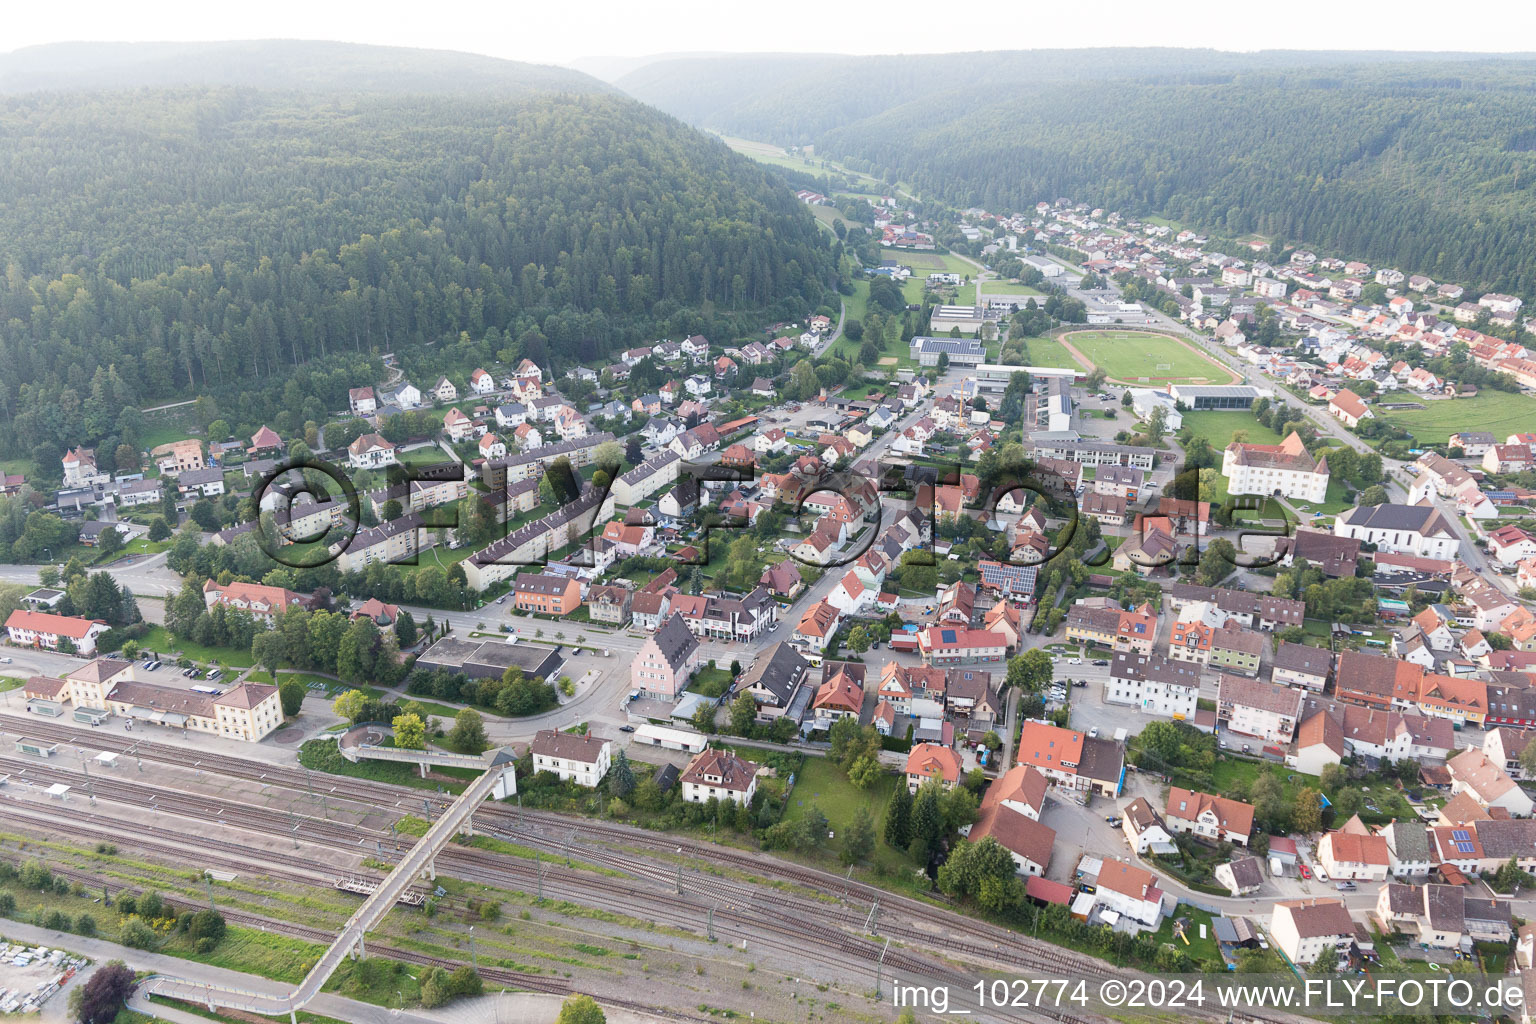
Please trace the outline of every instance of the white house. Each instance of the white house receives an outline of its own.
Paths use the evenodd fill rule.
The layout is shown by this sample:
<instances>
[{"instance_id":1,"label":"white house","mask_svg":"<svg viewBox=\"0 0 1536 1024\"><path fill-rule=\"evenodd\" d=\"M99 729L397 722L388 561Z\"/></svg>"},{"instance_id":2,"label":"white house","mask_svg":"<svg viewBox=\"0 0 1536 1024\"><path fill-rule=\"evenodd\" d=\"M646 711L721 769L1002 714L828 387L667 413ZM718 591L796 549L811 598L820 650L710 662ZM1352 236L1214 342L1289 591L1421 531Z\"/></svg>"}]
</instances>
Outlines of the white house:
<instances>
[{"instance_id":1,"label":"white house","mask_svg":"<svg viewBox=\"0 0 1536 1024\"><path fill-rule=\"evenodd\" d=\"M1481 748L1469 748L1449 760L1446 765L1452 780L1452 794L1467 792L1484 808L1501 808L1516 817L1529 817L1533 810L1533 799L1510 776L1503 766L1495 762Z\"/></svg>"},{"instance_id":2,"label":"white house","mask_svg":"<svg viewBox=\"0 0 1536 1024\"><path fill-rule=\"evenodd\" d=\"M481 456L488 459L502 458L507 455L507 446L495 433L487 433L480 438L478 444L479 451Z\"/></svg>"},{"instance_id":3,"label":"white house","mask_svg":"<svg viewBox=\"0 0 1536 1024\"><path fill-rule=\"evenodd\" d=\"M1162 818L1144 797L1137 797L1123 808L1122 829L1138 856L1150 853L1170 853L1176 850L1172 833Z\"/></svg>"},{"instance_id":4,"label":"white house","mask_svg":"<svg viewBox=\"0 0 1536 1024\"><path fill-rule=\"evenodd\" d=\"M1254 807L1240 801L1176 787L1170 787L1163 819L1171 830L1192 834L1214 841L1225 841L1246 846L1253 827Z\"/></svg>"},{"instance_id":5,"label":"white house","mask_svg":"<svg viewBox=\"0 0 1536 1024\"><path fill-rule=\"evenodd\" d=\"M452 442L459 442L467 439L474 435L474 425L473 420L458 408L450 408L444 416L444 431Z\"/></svg>"},{"instance_id":6,"label":"white house","mask_svg":"<svg viewBox=\"0 0 1536 1024\"><path fill-rule=\"evenodd\" d=\"M1255 737L1269 743L1289 743L1294 736L1302 707L1303 692L1225 673L1220 678L1217 703L1217 722L1234 732Z\"/></svg>"},{"instance_id":7,"label":"white house","mask_svg":"<svg viewBox=\"0 0 1536 1024\"><path fill-rule=\"evenodd\" d=\"M1114 912L1123 921L1127 919L1149 930L1159 929L1163 918L1163 894L1151 872L1130 863L1118 860L1105 860L1098 873L1093 902L1095 906Z\"/></svg>"},{"instance_id":8,"label":"white house","mask_svg":"<svg viewBox=\"0 0 1536 1024\"><path fill-rule=\"evenodd\" d=\"M1277 901L1274 906L1269 931L1283 953L1294 963L1305 965L1315 962L1326 948L1346 951L1353 938L1353 923L1342 900L1326 898L1308 899Z\"/></svg>"},{"instance_id":9,"label":"white house","mask_svg":"<svg viewBox=\"0 0 1536 1024\"><path fill-rule=\"evenodd\" d=\"M489 394L495 390L495 382L492 376L482 368L476 368L469 377L469 387L471 392L475 394Z\"/></svg>"},{"instance_id":10,"label":"white house","mask_svg":"<svg viewBox=\"0 0 1536 1024\"><path fill-rule=\"evenodd\" d=\"M530 746L535 771L555 774L562 781L570 781L587 788L595 788L609 770L612 756L612 742L590 734L586 735L549 730L540 730Z\"/></svg>"},{"instance_id":11,"label":"white house","mask_svg":"<svg viewBox=\"0 0 1536 1024\"><path fill-rule=\"evenodd\" d=\"M1354 817L1344 828L1327 833L1318 844L1316 851L1318 862L1333 879L1340 880L1383 881L1389 875L1390 859L1387 841L1384 836L1371 833Z\"/></svg>"},{"instance_id":12,"label":"white house","mask_svg":"<svg viewBox=\"0 0 1536 1024\"><path fill-rule=\"evenodd\" d=\"M686 802L705 803L711 798L743 804L750 803L756 789L756 778L759 766L724 750L711 748L696 755L689 763L680 777L683 789L683 798Z\"/></svg>"},{"instance_id":13,"label":"white house","mask_svg":"<svg viewBox=\"0 0 1536 1024\"><path fill-rule=\"evenodd\" d=\"M87 656L94 654L97 638L110 628L105 621L21 609L17 609L5 620L9 641L15 645L57 650L61 642L67 639L79 654Z\"/></svg>"},{"instance_id":14,"label":"white house","mask_svg":"<svg viewBox=\"0 0 1536 1024\"><path fill-rule=\"evenodd\" d=\"M396 464L398 460L396 446L378 434L369 433L361 435L348 446L348 455L349 465L354 468L374 468Z\"/></svg>"}]
</instances>

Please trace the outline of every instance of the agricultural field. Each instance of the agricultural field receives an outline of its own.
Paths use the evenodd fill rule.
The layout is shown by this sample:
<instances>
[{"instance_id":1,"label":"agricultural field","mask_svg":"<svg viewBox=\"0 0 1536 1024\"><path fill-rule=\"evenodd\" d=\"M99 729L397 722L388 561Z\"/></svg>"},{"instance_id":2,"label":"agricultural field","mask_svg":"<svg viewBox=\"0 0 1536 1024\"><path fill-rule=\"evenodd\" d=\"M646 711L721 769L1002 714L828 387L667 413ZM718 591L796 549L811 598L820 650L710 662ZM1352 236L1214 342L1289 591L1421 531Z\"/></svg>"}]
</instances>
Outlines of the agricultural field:
<instances>
[{"instance_id":1,"label":"agricultural field","mask_svg":"<svg viewBox=\"0 0 1536 1024\"><path fill-rule=\"evenodd\" d=\"M721 136L721 140L731 149L756 161L809 174L816 174L822 170L818 159L790 155L782 147L769 143L726 136Z\"/></svg>"},{"instance_id":2,"label":"agricultural field","mask_svg":"<svg viewBox=\"0 0 1536 1024\"><path fill-rule=\"evenodd\" d=\"M1130 384L1204 383L1225 384L1235 379L1234 375L1181 340L1170 335L1141 332L1105 330L1073 331L1062 336L1061 340L1108 374L1110 378Z\"/></svg>"},{"instance_id":3,"label":"agricultural field","mask_svg":"<svg viewBox=\"0 0 1536 1024\"><path fill-rule=\"evenodd\" d=\"M1484 389L1474 398L1425 401L1425 409L1404 411L1375 411L1376 415L1412 433L1420 444L1445 444L1450 434L1466 429L1476 429L1490 431L1501 441L1511 433L1529 431L1536 423L1536 398L1523 394Z\"/></svg>"},{"instance_id":4,"label":"agricultural field","mask_svg":"<svg viewBox=\"0 0 1536 1024\"><path fill-rule=\"evenodd\" d=\"M827 229L835 232L834 225L839 222L844 223L845 230L859 225L849 221L838 211L836 207L823 205L810 205L809 209L813 216Z\"/></svg>"}]
</instances>

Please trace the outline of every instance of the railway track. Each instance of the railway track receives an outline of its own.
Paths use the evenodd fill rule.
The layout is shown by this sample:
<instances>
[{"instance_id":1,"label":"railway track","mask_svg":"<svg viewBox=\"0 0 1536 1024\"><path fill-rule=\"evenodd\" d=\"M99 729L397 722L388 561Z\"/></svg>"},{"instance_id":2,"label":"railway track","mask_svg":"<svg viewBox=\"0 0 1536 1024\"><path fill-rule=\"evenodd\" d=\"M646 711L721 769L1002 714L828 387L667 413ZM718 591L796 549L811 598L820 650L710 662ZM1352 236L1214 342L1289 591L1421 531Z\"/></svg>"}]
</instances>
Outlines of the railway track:
<instances>
[{"instance_id":1,"label":"railway track","mask_svg":"<svg viewBox=\"0 0 1536 1024\"><path fill-rule=\"evenodd\" d=\"M563 844L550 833L582 837L585 842L571 856L660 885L675 876L665 866L640 864L613 848L639 850L674 863L681 857L717 864L752 876L794 884L840 901L839 924L864 914L853 902L881 906L880 932L890 938L925 946L942 955L996 963L1015 971L1033 968L1094 976L1123 973L1102 960L1074 953L934 906L930 903L847 879L840 875L695 840L654 833L628 826L488 803L476 812L477 831L490 831L521 844L551 849ZM310 789L377 809L383 807L410 813L423 798L435 811L450 801L416 789L268 764L228 755L197 753L190 762L185 748L40 722L28 723L28 735L78 746L133 754L147 760L280 787L299 796ZM808 915L826 918L830 905L776 890L772 895L782 912L766 903L763 894L744 891L748 885L695 872L684 876L688 889L726 909L717 913L717 931L741 929L740 937L763 942L764 925L794 929L781 948L805 957L810 952L802 940L813 937L836 954L835 966L846 968L848 955L868 963L879 958L877 944L827 925L807 926ZM533 869L494 854L494 867L464 861L465 848L448 846L443 852L457 877L473 870L485 884L505 885L514 879L527 891ZM395 836L299 814L299 838L325 845L395 840ZM884 966L927 976L950 971L899 950ZM217 817L231 825L266 832L283 831L283 821L259 820L225 808ZM686 901L679 910L678 926L696 931L701 907ZM667 902L656 889L629 889L621 893L654 906ZM587 879L578 879L570 898L589 904L598 898ZM553 893L566 891L571 880L551 877L547 868L543 887ZM934 921L946 930L940 933L903 924L904 919ZM153 805L177 813L178 798L158 796ZM0 758L2 762L42 769L48 762ZM1089 1024L1070 1015L1045 1014L1066 1024ZM1281 1024L1278 1019L1249 1015L1260 1024ZM633 916L634 905L617 909ZM527 828L539 825L546 835Z\"/></svg>"},{"instance_id":2,"label":"railway track","mask_svg":"<svg viewBox=\"0 0 1536 1024\"><path fill-rule=\"evenodd\" d=\"M227 922L246 927L266 931L328 946L335 937L335 932L233 908L218 908ZM563 979L512 970L494 965L479 968L483 980L538 992L566 994L571 990L569 982ZM395 947L382 943L368 942L369 955L425 966L438 966L450 970L462 965L459 961ZM141 895L146 891L140 887L122 884L82 870L70 868L53 868L52 873L88 885L93 889L105 889L113 898L124 894Z\"/></svg>"},{"instance_id":3,"label":"railway track","mask_svg":"<svg viewBox=\"0 0 1536 1024\"><path fill-rule=\"evenodd\" d=\"M90 841L129 845L146 852L163 856L172 862L186 863L189 850L200 851L203 866L218 866L234 871L249 872L253 863L260 865L260 873L268 877L308 885L326 884L334 874L292 866L291 858L283 864L262 860L256 854L263 852L247 844L196 837L142 823L126 822L89 812L75 812L67 816L47 812L30 803L0 795L9 821L31 823L37 830L63 833Z\"/></svg>"},{"instance_id":4,"label":"railway track","mask_svg":"<svg viewBox=\"0 0 1536 1024\"><path fill-rule=\"evenodd\" d=\"M901 972L913 981L970 986L969 974L901 949L883 949L879 942L809 921L798 909L784 909L731 892L719 892L714 911L714 931L723 939L766 945L841 971L862 964L872 978L880 971ZM640 906L659 923L696 932L711 907L698 903L698 893L679 895L649 885L623 883L609 878L594 880L590 875L551 864L543 866L472 848L449 846L438 855L443 870L465 880L501 887L514 886L524 891L542 890L547 897L600 906L632 916ZM99 797L203 820L219 819L231 826L265 833L287 821L285 815L265 809L241 808L219 798L205 798L131 783L97 780ZM301 822L305 840L349 845L360 831L367 840L368 830L338 827L323 821L307 819ZM32 774L46 781L73 782L79 774L59 764L32 764ZM331 934L310 930L314 941L329 940ZM0 764L28 763L0 754ZM718 883L691 875L688 882L702 881L707 887ZM997 1020L1029 1019L998 1014Z\"/></svg>"}]
</instances>

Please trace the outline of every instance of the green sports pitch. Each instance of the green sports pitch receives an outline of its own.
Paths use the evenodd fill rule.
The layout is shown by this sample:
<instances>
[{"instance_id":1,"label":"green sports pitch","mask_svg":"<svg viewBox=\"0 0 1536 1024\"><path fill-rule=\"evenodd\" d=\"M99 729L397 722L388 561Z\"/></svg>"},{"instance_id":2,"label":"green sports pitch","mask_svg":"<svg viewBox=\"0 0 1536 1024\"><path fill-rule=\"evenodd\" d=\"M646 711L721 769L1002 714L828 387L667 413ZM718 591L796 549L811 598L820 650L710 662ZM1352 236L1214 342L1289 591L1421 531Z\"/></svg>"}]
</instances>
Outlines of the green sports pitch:
<instances>
[{"instance_id":1,"label":"green sports pitch","mask_svg":"<svg viewBox=\"0 0 1536 1024\"><path fill-rule=\"evenodd\" d=\"M1060 339L1074 348L1111 378L1131 385L1142 384L1157 386L1173 383L1208 384L1227 384L1236 376L1182 340L1170 335L1135 331L1072 331Z\"/></svg>"}]
</instances>

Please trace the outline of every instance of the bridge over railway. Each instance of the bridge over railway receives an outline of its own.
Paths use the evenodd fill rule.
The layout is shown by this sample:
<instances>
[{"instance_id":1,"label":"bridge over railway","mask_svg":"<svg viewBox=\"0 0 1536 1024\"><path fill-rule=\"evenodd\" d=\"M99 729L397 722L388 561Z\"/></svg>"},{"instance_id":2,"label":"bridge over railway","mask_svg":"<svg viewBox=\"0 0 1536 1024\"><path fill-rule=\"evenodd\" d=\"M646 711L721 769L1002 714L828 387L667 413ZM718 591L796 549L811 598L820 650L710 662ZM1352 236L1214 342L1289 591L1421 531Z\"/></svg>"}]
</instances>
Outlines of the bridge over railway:
<instances>
[{"instance_id":1,"label":"bridge over railway","mask_svg":"<svg viewBox=\"0 0 1536 1024\"><path fill-rule=\"evenodd\" d=\"M141 984L145 992L207 1004L211 1012L221 1006L271 1016L287 1014L292 1024L296 1024L296 1013L319 993L329 976L346 956L366 956L365 934L381 920L419 877L435 878L435 856L459 831L472 831L472 814L488 796L502 797L516 794L515 757L508 747L473 757L473 766L484 770L412 846L388 876L382 880L345 925L337 937L297 987L287 994L266 994L247 990L212 986L162 975L151 976ZM423 764L462 764L463 755L424 751L408 751L356 743L350 760L382 753L417 756L382 758Z\"/></svg>"}]
</instances>

